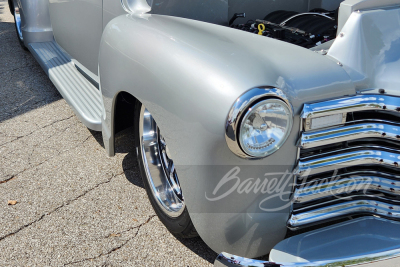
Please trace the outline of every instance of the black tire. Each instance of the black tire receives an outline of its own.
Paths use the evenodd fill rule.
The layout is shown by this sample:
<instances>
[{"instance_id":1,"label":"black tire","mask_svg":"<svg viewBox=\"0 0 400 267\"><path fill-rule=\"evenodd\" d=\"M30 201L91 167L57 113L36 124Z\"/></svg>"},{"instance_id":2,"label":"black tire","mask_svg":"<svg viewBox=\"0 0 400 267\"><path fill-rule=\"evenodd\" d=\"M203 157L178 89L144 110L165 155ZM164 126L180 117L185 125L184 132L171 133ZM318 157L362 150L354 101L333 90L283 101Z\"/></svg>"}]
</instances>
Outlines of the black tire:
<instances>
[{"instance_id":1,"label":"black tire","mask_svg":"<svg viewBox=\"0 0 400 267\"><path fill-rule=\"evenodd\" d=\"M8 0L9 8L11 14L14 15L14 7L13 0Z\"/></svg>"},{"instance_id":2,"label":"black tire","mask_svg":"<svg viewBox=\"0 0 400 267\"><path fill-rule=\"evenodd\" d=\"M16 26L15 25L16 30L17 38L22 49L26 51L30 51L29 50L25 45L23 41L21 41L21 39L19 37L18 31Z\"/></svg>"},{"instance_id":3,"label":"black tire","mask_svg":"<svg viewBox=\"0 0 400 267\"><path fill-rule=\"evenodd\" d=\"M140 115L142 106L140 102L136 102L135 109L134 130L135 136L134 140L137 153L137 158L141 176L149 199L153 208L160 220L171 233L178 237L185 238L190 238L197 237L198 234L192 222L186 207L180 216L173 218L168 215L161 209L153 195L147 178L145 169L140 141L140 129L139 131Z\"/></svg>"}]
</instances>

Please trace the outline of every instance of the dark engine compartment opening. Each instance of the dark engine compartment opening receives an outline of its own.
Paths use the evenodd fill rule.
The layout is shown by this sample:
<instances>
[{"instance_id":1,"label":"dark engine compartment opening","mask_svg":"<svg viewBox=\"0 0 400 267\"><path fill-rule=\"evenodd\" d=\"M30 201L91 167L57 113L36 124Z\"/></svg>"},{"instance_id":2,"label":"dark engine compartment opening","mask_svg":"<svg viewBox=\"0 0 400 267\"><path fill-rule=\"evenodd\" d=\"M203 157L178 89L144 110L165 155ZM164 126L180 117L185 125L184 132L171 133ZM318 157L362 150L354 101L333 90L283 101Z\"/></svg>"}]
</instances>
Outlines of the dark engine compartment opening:
<instances>
[{"instance_id":1,"label":"dark engine compartment opening","mask_svg":"<svg viewBox=\"0 0 400 267\"><path fill-rule=\"evenodd\" d=\"M329 11L321 8L316 8L309 11L310 12L301 13L293 11L278 10L268 14L262 19L251 19L243 24L235 24L236 18L245 18L245 13L235 13L229 23L229 27L256 34L257 34L276 39L296 45L306 48L313 48L336 38L338 25L338 13L339 9Z\"/></svg>"}]
</instances>

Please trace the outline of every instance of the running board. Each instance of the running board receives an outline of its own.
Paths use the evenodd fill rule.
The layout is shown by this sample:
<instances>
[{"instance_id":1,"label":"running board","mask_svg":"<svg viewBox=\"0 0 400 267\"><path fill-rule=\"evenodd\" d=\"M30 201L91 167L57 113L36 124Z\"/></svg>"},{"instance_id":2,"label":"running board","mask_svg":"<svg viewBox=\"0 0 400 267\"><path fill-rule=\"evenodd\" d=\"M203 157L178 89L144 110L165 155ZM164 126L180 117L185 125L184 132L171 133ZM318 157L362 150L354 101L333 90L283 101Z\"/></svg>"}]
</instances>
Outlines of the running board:
<instances>
[{"instance_id":1,"label":"running board","mask_svg":"<svg viewBox=\"0 0 400 267\"><path fill-rule=\"evenodd\" d=\"M102 108L101 95L100 91L87 80L76 68L68 54L62 50L55 41L50 42L36 43L31 43L27 46L60 93L74 111L76 115L83 123L87 128L97 131L101 131L101 120Z\"/></svg>"}]
</instances>

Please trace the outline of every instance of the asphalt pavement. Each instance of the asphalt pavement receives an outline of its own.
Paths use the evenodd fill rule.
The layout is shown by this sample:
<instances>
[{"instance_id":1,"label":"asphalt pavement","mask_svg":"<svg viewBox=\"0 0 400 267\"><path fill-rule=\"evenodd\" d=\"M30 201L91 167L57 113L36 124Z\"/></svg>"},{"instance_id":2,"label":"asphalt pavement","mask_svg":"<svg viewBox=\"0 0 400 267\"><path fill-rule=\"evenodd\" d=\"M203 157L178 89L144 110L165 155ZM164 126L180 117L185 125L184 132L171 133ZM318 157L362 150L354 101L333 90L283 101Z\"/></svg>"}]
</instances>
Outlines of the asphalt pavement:
<instances>
[{"instance_id":1,"label":"asphalt pavement","mask_svg":"<svg viewBox=\"0 0 400 267\"><path fill-rule=\"evenodd\" d=\"M30 53L20 47L16 35L13 16L9 12L7 1L0 0L0 266L211 266L216 255L200 238L190 239L180 239L170 234L156 216L148 200L139 175L133 148L132 130L128 129L118 136L116 148L117 156L112 158L107 157L102 142L101 133L88 130L77 118Z\"/></svg>"}]
</instances>

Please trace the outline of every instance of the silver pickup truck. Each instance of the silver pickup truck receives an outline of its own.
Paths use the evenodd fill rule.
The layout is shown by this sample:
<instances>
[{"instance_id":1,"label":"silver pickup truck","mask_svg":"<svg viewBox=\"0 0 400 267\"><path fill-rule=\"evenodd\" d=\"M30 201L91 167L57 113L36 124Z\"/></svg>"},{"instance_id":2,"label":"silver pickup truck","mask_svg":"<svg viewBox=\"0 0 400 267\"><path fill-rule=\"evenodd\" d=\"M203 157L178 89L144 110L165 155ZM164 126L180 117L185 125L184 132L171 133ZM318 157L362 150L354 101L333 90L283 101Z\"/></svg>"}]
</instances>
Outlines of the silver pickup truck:
<instances>
[{"instance_id":1,"label":"silver pickup truck","mask_svg":"<svg viewBox=\"0 0 400 267\"><path fill-rule=\"evenodd\" d=\"M400 136L400 0L81 0L8 0L22 48L30 51L83 124L95 131L102 131L105 149L109 156L113 156L115 134L133 126L138 165L151 203L158 216L171 233L184 238L200 236L208 246L218 253L215 266L346 266L359 264L388 266L400 263ZM269 254L269 261L251 259Z\"/></svg>"}]
</instances>

